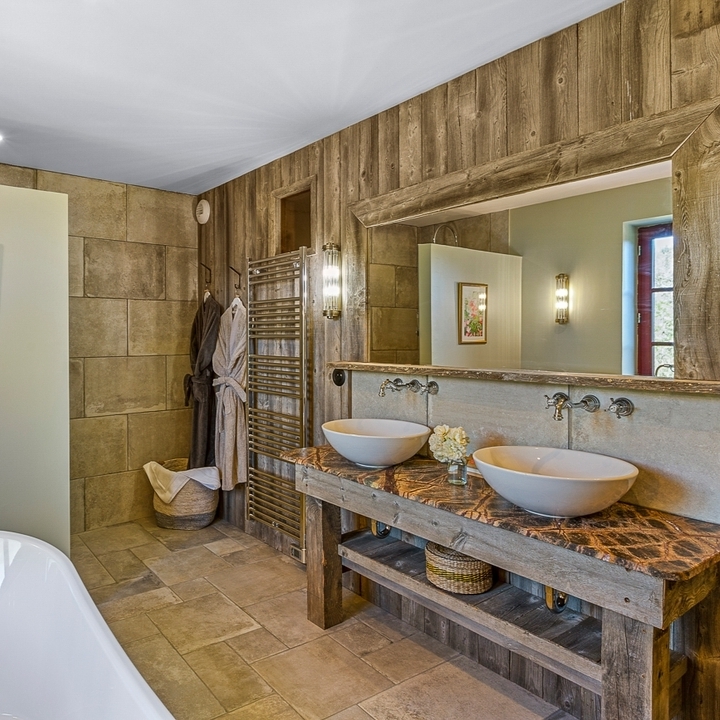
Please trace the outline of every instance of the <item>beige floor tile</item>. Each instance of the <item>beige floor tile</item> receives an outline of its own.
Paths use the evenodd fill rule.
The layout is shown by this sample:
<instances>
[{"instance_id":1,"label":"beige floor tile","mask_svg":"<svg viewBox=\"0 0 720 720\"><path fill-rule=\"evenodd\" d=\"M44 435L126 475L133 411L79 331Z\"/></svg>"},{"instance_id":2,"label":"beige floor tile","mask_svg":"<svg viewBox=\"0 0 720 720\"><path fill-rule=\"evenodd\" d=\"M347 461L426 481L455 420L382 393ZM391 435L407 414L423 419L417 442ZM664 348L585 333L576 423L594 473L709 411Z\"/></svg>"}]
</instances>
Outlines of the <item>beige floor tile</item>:
<instances>
[{"instance_id":1,"label":"beige floor tile","mask_svg":"<svg viewBox=\"0 0 720 720\"><path fill-rule=\"evenodd\" d=\"M258 546L252 546L245 548L224 556L224 560L234 566L244 565L276 557L280 557L282 554L265 544Z\"/></svg>"},{"instance_id":2,"label":"beige floor tile","mask_svg":"<svg viewBox=\"0 0 720 720\"><path fill-rule=\"evenodd\" d=\"M306 580L305 572L297 567L287 563L281 558L276 558L234 568L207 576L208 580L240 607L244 607L304 587Z\"/></svg>"},{"instance_id":3,"label":"beige floor tile","mask_svg":"<svg viewBox=\"0 0 720 720\"><path fill-rule=\"evenodd\" d=\"M144 562L166 585L173 585L193 579L222 571L230 570L230 566L222 559L203 546L199 546L175 552L169 555L158 558L151 558Z\"/></svg>"},{"instance_id":4,"label":"beige floor tile","mask_svg":"<svg viewBox=\"0 0 720 720\"><path fill-rule=\"evenodd\" d=\"M136 615L136 616L114 622L109 624L111 630L122 646L132 642L161 633L145 614Z\"/></svg>"},{"instance_id":5,"label":"beige floor tile","mask_svg":"<svg viewBox=\"0 0 720 720\"><path fill-rule=\"evenodd\" d=\"M89 531L79 534L82 540L94 554L98 555L137 547L151 542L153 538L137 523L132 522Z\"/></svg>"},{"instance_id":6,"label":"beige floor tile","mask_svg":"<svg viewBox=\"0 0 720 720\"><path fill-rule=\"evenodd\" d=\"M417 628L414 627L376 606L370 605L357 615L357 619L365 623L378 632L394 642L401 640L404 637L409 637L417 632Z\"/></svg>"},{"instance_id":7,"label":"beige floor tile","mask_svg":"<svg viewBox=\"0 0 720 720\"><path fill-rule=\"evenodd\" d=\"M392 683L333 640L329 635L266 659L257 662L253 666L264 679L304 717L310 720L319 720L349 707L386 689Z\"/></svg>"},{"instance_id":8,"label":"beige floor tile","mask_svg":"<svg viewBox=\"0 0 720 720\"><path fill-rule=\"evenodd\" d=\"M239 542L232 538L225 537L225 538L206 544L207 549L219 556L225 556L243 549L244 546Z\"/></svg>"},{"instance_id":9,"label":"beige floor tile","mask_svg":"<svg viewBox=\"0 0 720 720\"><path fill-rule=\"evenodd\" d=\"M156 609L182 602L169 588L160 588L154 590L97 605L107 623L127 618Z\"/></svg>"},{"instance_id":10,"label":"beige floor tile","mask_svg":"<svg viewBox=\"0 0 720 720\"><path fill-rule=\"evenodd\" d=\"M130 550L121 550L105 554L97 555L98 559L113 577L116 582L147 576L150 572L147 566Z\"/></svg>"},{"instance_id":11,"label":"beige floor tile","mask_svg":"<svg viewBox=\"0 0 720 720\"><path fill-rule=\"evenodd\" d=\"M227 536L242 542L246 539L256 542L261 542L249 535L239 528L224 520L220 519L215 521L212 525L212 527Z\"/></svg>"},{"instance_id":12,"label":"beige floor tile","mask_svg":"<svg viewBox=\"0 0 720 720\"><path fill-rule=\"evenodd\" d=\"M184 654L200 648L258 628L259 626L252 618L222 595L216 593L147 613L149 617L180 653Z\"/></svg>"},{"instance_id":13,"label":"beige floor tile","mask_svg":"<svg viewBox=\"0 0 720 720\"><path fill-rule=\"evenodd\" d=\"M169 549L173 551L195 547L224 539L226 536L217 530L212 525L201 529L187 531L162 528L157 527L154 518L149 518L144 521L138 519L138 523L142 523L147 532L160 541Z\"/></svg>"},{"instance_id":14,"label":"beige floor tile","mask_svg":"<svg viewBox=\"0 0 720 720\"><path fill-rule=\"evenodd\" d=\"M247 705L273 693L272 688L224 642L199 649L184 656L186 661L228 712Z\"/></svg>"},{"instance_id":15,"label":"beige floor tile","mask_svg":"<svg viewBox=\"0 0 720 720\"><path fill-rule=\"evenodd\" d=\"M177 652L164 637L158 636L137 641L128 645L126 651L132 661L173 715L176 720L209 720L223 714L223 707Z\"/></svg>"},{"instance_id":16,"label":"beige floor tile","mask_svg":"<svg viewBox=\"0 0 720 720\"><path fill-rule=\"evenodd\" d=\"M193 599L207 595L212 594L217 592L216 588L202 577L173 585L172 590L184 601Z\"/></svg>"},{"instance_id":17,"label":"beige floor tile","mask_svg":"<svg viewBox=\"0 0 720 720\"><path fill-rule=\"evenodd\" d=\"M103 586L115 584L114 579L107 570L84 544L76 544L71 550L71 559L87 590Z\"/></svg>"},{"instance_id":18,"label":"beige floor tile","mask_svg":"<svg viewBox=\"0 0 720 720\"><path fill-rule=\"evenodd\" d=\"M126 598L153 590L162 588L164 584L148 570L146 575L142 577L123 581L111 585L95 588L89 592L95 603L99 605Z\"/></svg>"},{"instance_id":19,"label":"beige floor tile","mask_svg":"<svg viewBox=\"0 0 720 720\"><path fill-rule=\"evenodd\" d=\"M423 672L451 658L457 654L454 650L422 633L417 633L412 636L391 644L376 651L365 655L364 660L395 683L399 683L413 676Z\"/></svg>"},{"instance_id":20,"label":"beige floor tile","mask_svg":"<svg viewBox=\"0 0 720 720\"><path fill-rule=\"evenodd\" d=\"M248 663L252 663L263 658L279 653L287 649L285 645L273 635L264 628L260 628L226 640L227 644L236 652Z\"/></svg>"},{"instance_id":21,"label":"beige floor tile","mask_svg":"<svg viewBox=\"0 0 720 720\"><path fill-rule=\"evenodd\" d=\"M405 720L409 718L424 718L435 720L454 720L471 717L475 720L541 720L555 711L554 707L512 683L464 657L459 656L360 703L361 708L377 720Z\"/></svg>"},{"instance_id":22,"label":"beige floor tile","mask_svg":"<svg viewBox=\"0 0 720 720\"><path fill-rule=\"evenodd\" d=\"M218 718L217 720L304 720L290 705L277 695L272 695L250 705Z\"/></svg>"},{"instance_id":23,"label":"beige floor tile","mask_svg":"<svg viewBox=\"0 0 720 720\"><path fill-rule=\"evenodd\" d=\"M354 622L332 633L332 637L338 642L357 656L362 657L379 650L391 644L389 639L369 626L362 622Z\"/></svg>"},{"instance_id":24,"label":"beige floor tile","mask_svg":"<svg viewBox=\"0 0 720 720\"><path fill-rule=\"evenodd\" d=\"M162 557L171 553L169 549L158 540L152 539L151 541L143 545L130 549L139 559L143 561L154 558Z\"/></svg>"},{"instance_id":25,"label":"beige floor tile","mask_svg":"<svg viewBox=\"0 0 720 720\"><path fill-rule=\"evenodd\" d=\"M288 647L293 647L325 635L325 631L307 619L307 593L303 590L299 590L245 607L245 609L253 618Z\"/></svg>"},{"instance_id":26,"label":"beige floor tile","mask_svg":"<svg viewBox=\"0 0 720 720\"><path fill-rule=\"evenodd\" d=\"M359 706L355 705L334 715L326 720L372 720L370 715L369 715L363 710Z\"/></svg>"}]
</instances>

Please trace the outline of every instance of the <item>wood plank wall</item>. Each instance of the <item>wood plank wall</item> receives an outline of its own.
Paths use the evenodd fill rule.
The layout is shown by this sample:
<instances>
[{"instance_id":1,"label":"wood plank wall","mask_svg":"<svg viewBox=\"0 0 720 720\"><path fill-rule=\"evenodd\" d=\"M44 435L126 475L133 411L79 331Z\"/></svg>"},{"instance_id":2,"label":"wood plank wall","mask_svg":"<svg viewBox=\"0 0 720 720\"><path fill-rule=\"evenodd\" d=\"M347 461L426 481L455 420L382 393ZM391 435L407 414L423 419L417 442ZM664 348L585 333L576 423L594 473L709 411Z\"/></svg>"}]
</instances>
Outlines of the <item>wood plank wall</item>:
<instances>
[{"instance_id":1,"label":"wood plank wall","mask_svg":"<svg viewBox=\"0 0 720 720\"><path fill-rule=\"evenodd\" d=\"M343 251L346 302L340 321L323 320L319 295L313 295L315 358L315 438L322 439L319 429L324 420L346 412L347 392L329 385L323 367L326 359L366 360L369 356L367 277L368 233L347 209L350 203L492 160L606 128L628 120L720 95L720 11L714 0L629 0L275 161L204 194L213 208L210 222L201 228L200 260L213 268L213 289L221 303L231 300L234 281L228 263L244 272L246 257L258 258L277 252L279 217L273 193L315 175L315 251L328 239L339 241ZM319 255L312 266L317 276Z\"/></svg>"},{"instance_id":2,"label":"wood plank wall","mask_svg":"<svg viewBox=\"0 0 720 720\"><path fill-rule=\"evenodd\" d=\"M211 288L221 303L229 304L236 279L228 265L245 272L247 257L260 258L278 252L278 214L275 192L314 176L314 223L316 256L311 260L314 364L313 362L315 441L322 441L320 426L325 420L347 414L348 387L335 388L325 370L325 361L369 359L368 232L347 208L353 202L507 156L720 95L720 6L713 0L628 0L618 5L277 160L202 195L211 204L212 216L200 233L200 260L213 269ZM326 240L337 240L343 249L345 302L341 319L333 321L323 319L319 283L321 264L319 249ZM550 681L543 693L578 717L594 717L595 705ZM244 493L242 488L225 497L223 508L226 517L239 526L244 527ZM245 297L247 285L243 276L241 295ZM200 267L201 288L205 280Z\"/></svg>"}]
</instances>

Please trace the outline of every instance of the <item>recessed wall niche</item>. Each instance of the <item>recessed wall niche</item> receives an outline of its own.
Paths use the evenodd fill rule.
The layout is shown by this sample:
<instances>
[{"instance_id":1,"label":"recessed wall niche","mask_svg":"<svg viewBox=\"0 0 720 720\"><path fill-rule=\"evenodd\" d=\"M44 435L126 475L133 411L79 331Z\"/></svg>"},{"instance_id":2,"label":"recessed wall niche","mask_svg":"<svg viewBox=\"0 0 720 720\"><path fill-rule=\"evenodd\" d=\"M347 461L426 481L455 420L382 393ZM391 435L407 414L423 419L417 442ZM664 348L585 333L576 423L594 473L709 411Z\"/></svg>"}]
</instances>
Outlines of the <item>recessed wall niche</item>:
<instances>
[{"instance_id":1,"label":"recessed wall niche","mask_svg":"<svg viewBox=\"0 0 720 720\"><path fill-rule=\"evenodd\" d=\"M312 236L311 231L311 191L308 189L303 191L280 199L280 217L281 221L280 246L280 253L291 252L297 250L302 246L311 247Z\"/></svg>"}]
</instances>

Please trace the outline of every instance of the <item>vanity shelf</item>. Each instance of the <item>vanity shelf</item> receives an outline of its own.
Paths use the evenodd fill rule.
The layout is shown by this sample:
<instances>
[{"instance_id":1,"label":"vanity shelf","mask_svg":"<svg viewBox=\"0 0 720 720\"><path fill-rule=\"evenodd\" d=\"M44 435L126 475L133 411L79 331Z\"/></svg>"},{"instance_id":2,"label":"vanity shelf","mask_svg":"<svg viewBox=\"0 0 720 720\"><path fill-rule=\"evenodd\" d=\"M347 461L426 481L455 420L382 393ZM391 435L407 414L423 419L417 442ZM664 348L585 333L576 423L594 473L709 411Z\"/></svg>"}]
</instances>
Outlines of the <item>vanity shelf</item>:
<instances>
[{"instance_id":1,"label":"vanity shelf","mask_svg":"<svg viewBox=\"0 0 720 720\"><path fill-rule=\"evenodd\" d=\"M496 582L490 591L476 595L463 595L450 593L436 587L427 580L425 572L425 555L423 549L394 538L379 538L364 530L343 541L338 550L344 566L385 587L413 600L502 647L506 648L597 694L602 692L602 668L601 664L602 624L600 620L569 609L557 614L550 612L542 599L505 582ZM672 653L670 670L671 708L680 701L680 681L687 669L687 658L679 653Z\"/></svg>"}]
</instances>

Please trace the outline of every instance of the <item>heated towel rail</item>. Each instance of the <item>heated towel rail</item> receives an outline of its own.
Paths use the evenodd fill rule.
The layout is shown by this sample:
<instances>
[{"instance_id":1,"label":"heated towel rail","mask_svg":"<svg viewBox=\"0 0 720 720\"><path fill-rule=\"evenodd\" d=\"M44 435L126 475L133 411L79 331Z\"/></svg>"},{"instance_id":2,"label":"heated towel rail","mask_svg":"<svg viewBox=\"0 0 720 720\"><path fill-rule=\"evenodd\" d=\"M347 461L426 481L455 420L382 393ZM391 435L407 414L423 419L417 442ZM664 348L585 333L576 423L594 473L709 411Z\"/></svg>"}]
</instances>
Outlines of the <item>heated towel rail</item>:
<instances>
[{"instance_id":1,"label":"heated towel rail","mask_svg":"<svg viewBox=\"0 0 720 720\"><path fill-rule=\"evenodd\" d=\"M294 465L280 459L280 454L285 450L306 446L312 434L311 401L311 385L308 381L309 337L307 319L307 274L306 247L297 251L248 262L248 461L247 518L265 524L284 533L298 544L291 546L292 555L304 563L305 549L305 510L304 495L295 490Z\"/></svg>"}]
</instances>

